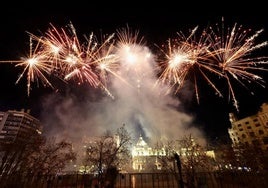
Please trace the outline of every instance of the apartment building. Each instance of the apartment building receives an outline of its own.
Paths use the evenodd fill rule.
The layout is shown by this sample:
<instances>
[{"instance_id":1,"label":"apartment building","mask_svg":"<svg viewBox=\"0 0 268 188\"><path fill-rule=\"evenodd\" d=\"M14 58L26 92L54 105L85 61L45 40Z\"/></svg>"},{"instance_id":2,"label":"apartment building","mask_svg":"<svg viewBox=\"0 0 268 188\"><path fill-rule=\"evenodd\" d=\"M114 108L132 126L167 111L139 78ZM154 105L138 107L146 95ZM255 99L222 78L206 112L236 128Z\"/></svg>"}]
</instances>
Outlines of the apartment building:
<instances>
[{"instance_id":1,"label":"apartment building","mask_svg":"<svg viewBox=\"0 0 268 188\"><path fill-rule=\"evenodd\" d=\"M235 146L241 144L243 144L247 146L253 146L257 148L261 149L264 151L268 151L268 105L267 103L263 103L260 108L260 109L257 113L239 120L235 115L234 113L230 113L229 116L231 124L231 128L227 129L230 137L232 141L232 145Z\"/></svg>"},{"instance_id":2,"label":"apartment building","mask_svg":"<svg viewBox=\"0 0 268 188\"><path fill-rule=\"evenodd\" d=\"M9 110L5 112L0 112L0 143L22 143L28 140L29 140L30 136L32 135L36 135L41 134L42 130L42 127L40 121L34 117L29 114L29 110L27 111L23 110L19 111L13 110Z\"/></svg>"}]
</instances>

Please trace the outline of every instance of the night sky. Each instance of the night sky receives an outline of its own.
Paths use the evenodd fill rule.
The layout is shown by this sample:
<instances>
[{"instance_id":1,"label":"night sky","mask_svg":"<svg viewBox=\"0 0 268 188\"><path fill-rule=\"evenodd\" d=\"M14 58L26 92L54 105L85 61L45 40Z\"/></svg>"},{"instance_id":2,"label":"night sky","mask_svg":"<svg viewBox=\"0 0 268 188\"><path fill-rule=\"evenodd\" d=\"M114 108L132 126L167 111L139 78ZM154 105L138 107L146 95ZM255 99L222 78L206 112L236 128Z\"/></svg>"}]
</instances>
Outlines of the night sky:
<instances>
[{"instance_id":1,"label":"night sky","mask_svg":"<svg viewBox=\"0 0 268 188\"><path fill-rule=\"evenodd\" d=\"M50 23L57 27L63 27L72 22L76 30L79 37L90 32L99 33L111 33L122 27L128 26L134 30L138 30L140 35L143 36L149 48L155 48L155 44L162 45L168 38L176 36L176 32L181 31L186 32L198 25L201 29L220 22L223 16L225 25L226 26L232 27L234 23L242 24L244 28L250 28L253 30L265 29L258 39L262 41L268 40L268 27L267 16L264 12L261 4L246 7L238 9L226 5L216 9L204 3L196 6L188 5L179 6L176 4L164 4L164 2L150 6L150 5L145 6L132 2L124 2L128 5L99 2L91 4L77 1L55 5L46 1L34 4L26 3L22 3L14 5L10 2L3 6L1 5L0 21L1 25L0 36L0 60L16 60L23 56L27 55L29 51L29 37L28 32L38 35L45 32L48 28ZM203 130L210 140L220 139L226 139L227 130L230 126L228 114L236 111L228 97L219 98L212 89L206 86L207 83L200 82L200 86L204 88L200 90L200 104L196 103L195 96L190 97L180 93L176 97L180 99L180 104L177 109L195 117L194 124ZM26 80L24 79L17 84L15 83L22 69L17 67L11 63L0 63L0 81L1 85L0 98L0 110L4 111L11 109L31 109L33 115L38 116L44 112L40 104L46 95L54 92L49 88L45 88L41 85L33 84L30 96L27 96ZM251 95L249 91L245 89L237 87L236 95L239 102L240 110L238 116L241 117L256 113L262 103L268 101L267 95L268 89L257 86L253 84L250 88L256 95ZM268 46L260 52L264 56L268 56ZM267 73L263 72L260 74L266 79L268 78ZM63 90L70 86L63 85ZM86 100L82 95L80 100Z\"/></svg>"}]
</instances>

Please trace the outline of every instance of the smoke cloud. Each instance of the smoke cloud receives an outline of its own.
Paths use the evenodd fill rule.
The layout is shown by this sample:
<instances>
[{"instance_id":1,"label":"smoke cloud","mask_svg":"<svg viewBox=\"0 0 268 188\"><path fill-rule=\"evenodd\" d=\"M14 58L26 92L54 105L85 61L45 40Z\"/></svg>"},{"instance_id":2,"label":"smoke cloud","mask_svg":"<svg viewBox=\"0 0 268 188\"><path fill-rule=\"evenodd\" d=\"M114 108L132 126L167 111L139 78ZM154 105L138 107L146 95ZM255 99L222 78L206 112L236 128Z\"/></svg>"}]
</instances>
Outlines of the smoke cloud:
<instances>
[{"instance_id":1,"label":"smoke cloud","mask_svg":"<svg viewBox=\"0 0 268 188\"><path fill-rule=\"evenodd\" d=\"M107 87L111 95L93 88L79 88L80 86L76 86L77 91L74 93L70 90L64 94L59 92L51 94L43 99L43 104L42 121L44 124L44 130L45 134L59 138L68 140L74 143L82 143L86 137L102 135L108 130L114 131L124 124L134 140L138 139L141 134L145 140L154 142L161 139L166 139L170 140L179 139L185 135L190 134L196 137L200 140L204 140L202 131L193 126L193 117L185 113L178 110L181 104L179 100L171 94L162 94L170 88L166 86L156 84L157 79L156 72L156 62L155 57L146 46L138 45L134 45L118 49L117 54L120 54L120 77L111 75Z\"/></svg>"}]
</instances>

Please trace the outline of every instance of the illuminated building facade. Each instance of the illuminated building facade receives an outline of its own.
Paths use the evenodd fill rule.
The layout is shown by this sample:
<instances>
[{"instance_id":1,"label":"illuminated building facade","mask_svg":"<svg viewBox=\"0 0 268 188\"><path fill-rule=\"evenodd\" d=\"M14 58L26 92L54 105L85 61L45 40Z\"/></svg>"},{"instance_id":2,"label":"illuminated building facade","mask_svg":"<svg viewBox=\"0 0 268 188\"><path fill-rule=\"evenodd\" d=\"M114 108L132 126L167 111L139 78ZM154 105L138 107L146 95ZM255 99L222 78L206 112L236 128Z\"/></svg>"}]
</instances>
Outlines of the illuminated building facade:
<instances>
[{"instance_id":1,"label":"illuminated building facade","mask_svg":"<svg viewBox=\"0 0 268 188\"><path fill-rule=\"evenodd\" d=\"M162 170L162 166L160 161L160 158L165 157L169 158L169 157L174 155L174 151L168 151L163 148L153 148L149 147L147 143L143 140L142 136L140 136L138 140L136 145L132 148L132 166L133 170L139 171L149 171ZM187 156L191 153L195 153L193 155L197 157L200 154L198 150L192 151L191 150L196 144L192 138L191 142L191 146L190 144L188 149L180 146L179 141L178 142L175 146L177 148L174 148L176 152L177 153L178 153L182 160L187 160ZM204 155L209 156L207 157L211 158L215 159L215 154L213 150L209 150L211 151L204 151ZM175 161L173 160L171 161L172 165ZM166 152L170 152L171 153L166 153Z\"/></svg>"},{"instance_id":2,"label":"illuminated building facade","mask_svg":"<svg viewBox=\"0 0 268 188\"><path fill-rule=\"evenodd\" d=\"M25 112L24 110L18 111L14 111L10 110L5 112L0 112L0 142L3 143L22 143L29 140L30 136L34 135L38 135L41 134L41 126L40 121L29 114L29 111Z\"/></svg>"},{"instance_id":3,"label":"illuminated building facade","mask_svg":"<svg viewBox=\"0 0 268 188\"><path fill-rule=\"evenodd\" d=\"M148 145L143 139L141 135L138 140L136 145L132 148L132 166L133 170L143 171L144 170L148 170L148 166L152 167L152 168L160 170L161 168L161 167L157 160L157 156L161 156L160 155L164 156L166 155L164 149L153 149L150 147Z\"/></svg>"},{"instance_id":4,"label":"illuminated building facade","mask_svg":"<svg viewBox=\"0 0 268 188\"><path fill-rule=\"evenodd\" d=\"M247 146L254 146L255 148L259 148L263 150L264 151L268 151L268 105L267 103L263 103L259 111L259 112L254 115L246 117L242 119L237 119L233 113L229 114L231 124L231 128L227 129L230 137L232 141L233 147L240 144L244 144Z\"/></svg>"}]
</instances>

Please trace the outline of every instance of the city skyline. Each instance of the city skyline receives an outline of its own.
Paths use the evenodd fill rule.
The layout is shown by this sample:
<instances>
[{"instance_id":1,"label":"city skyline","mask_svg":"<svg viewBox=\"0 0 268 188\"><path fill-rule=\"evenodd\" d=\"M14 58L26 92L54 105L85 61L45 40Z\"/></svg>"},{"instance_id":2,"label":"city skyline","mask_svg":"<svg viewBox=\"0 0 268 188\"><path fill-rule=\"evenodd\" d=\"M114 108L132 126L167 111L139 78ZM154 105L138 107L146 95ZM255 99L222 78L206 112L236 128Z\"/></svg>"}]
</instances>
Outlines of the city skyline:
<instances>
[{"instance_id":1,"label":"city skyline","mask_svg":"<svg viewBox=\"0 0 268 188\"><path fill-rule=\"evenodd\" d=\"M136 15L130 13L124 17L116 16L112 17L106 12L108 17L103 16L93 19L92 17L93 13L89 14L83 13L78 14L62 12L54 12L50 14L43 14L42 11L33 17L29 13L18 18L0 18L3 24L5 29L1 31L1 36L0 40L1 48L1 56L0 60L16 60L27 54L29 49L29 37L25 31L38 35L40 31L44 34L51 23L59 27L64 27L71 22L74 26L80 38L84 34L88 34L93 31L97 33L101 32L109 34L127 25L132 29L139 31L140 36L143 36L150 50L156 44L160 45L165 42L170 37L176 36L176 32L182 31L186 33L191 29L198 25L202 28L212 24L220 23L223 17L226 25L231 28L235 23L242 24L244 28L248 28L256 31L260 29L264 29L263 34L259 37L261 41L267 40L267 24L264 17L255 15L239 16L197 16L192 15L187 18L178 16L176 19L172 13L165 15L149 15L145 18L145 13ZM207 91L202 89L200 92L200 104L196 103L193 93L185 93L169 98L175 101L173 108L182 113L184 120L189 126L193 125L204 130L204 133L213 138L226 134L229 124L229 119L228 114L235 110L226 97L222 98L216 96L212 89ZM1 111L25 108L30 108L37 115L44 114L44 104L38 104L54 92L49 88L45 88L33 86L29 97L27 94L26 81L25 79L15 85L21 70L12 64L4 63L0 64L2 89L0 103L1 101ZM267 92L267 88L261 88L253 84L250 90L256 94L252 95L246 90L239 90L237 94L241 116L246 115L250 115L258 110L261 104L266 101ZM89 96L79 94L87 88L83 87L78 89L74 86L60 84L61 87L56 94L60 99L64 98L70 92L77 97L73 107L78 108L75 104L78 101L83 103L85 98L94 103L101 101L95 100L97 96L92 94L91 98L86 98ZM47 112L54 111L51 106L47 106ZM267 75L264 71L263 75L265 80L267 80ZM144 126L142 130L146 130L146 125L138 125L136 126ZM161 28L161 23L166 26ZM87 21L86 17L92 18ZM68 103L67 106L64 110L68 110ZM265 51L267 54L267 47L265 47ZM106 128L100 128L101 131ZM99 108L103 110L106 108ZM122 124L127 122L120 122ZM201 84L207 84L206 82Z\"/></svg>"}]
</instances>

